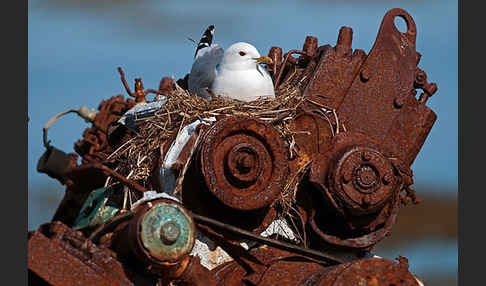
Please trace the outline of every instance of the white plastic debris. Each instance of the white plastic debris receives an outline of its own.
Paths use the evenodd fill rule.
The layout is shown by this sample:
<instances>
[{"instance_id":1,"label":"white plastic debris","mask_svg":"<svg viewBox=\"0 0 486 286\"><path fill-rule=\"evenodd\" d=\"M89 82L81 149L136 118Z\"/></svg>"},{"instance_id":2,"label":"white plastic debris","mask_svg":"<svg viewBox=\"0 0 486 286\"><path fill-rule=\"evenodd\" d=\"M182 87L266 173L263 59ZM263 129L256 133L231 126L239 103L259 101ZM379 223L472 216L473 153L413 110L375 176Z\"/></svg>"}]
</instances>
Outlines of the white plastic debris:
<instances>
[{"instance_id":1,"label":"white plastic debris","mask_svg":"<svg viewBox=\"0 0 486 286\"><path fill-rule=\"evenodd\" d=\"M299 241L296 237L293 231L289 226L285 220L279 219L277 219L273 221L272 222L260 235L264 237L268 237L275 234L295 242Z\"/></svg>"},{"instance_id":2,"label":"white plastic debris","mask_svg":"<svg viewBox=\"0 0 486 286\"><path fill-rule=\"evenodd\" d=\"M187 143L189 139L196 129L197 125L204 124L209 125L213 122L216 121L216 117L211 117L200 120L197 120L186 126L179 132L176 138L172 143L164 158L162 165L160 169L159 180L161 187L162 185L164 193L172 194L175 189L176 178L171 169L173 165L176 161L182 150Z\"/></svg>"},{"instance_id":3,"label":"white plastic debris","mask_svg":"<svg viewBox=\"0 0 486 286\"><path fill-rule=\"evenodd\" d=\"M200 262L203 266L210 270L222 264L233 260L231 256L220 247L215 245L215 243L198 231L196 231L196 238L195 243L190 255L197 256L201 259Z\"/></svg>"},{"instance_id":4,"label":"white plastic debris","mask_svg":"<svg viewBox=\"0 0 486 286\"><path fill-rule=\"evenodd\" d=\"M94 119L96 115L96 110L93 108L91 108L91 109L84 105L82 105L79 110L79 112L78 114L87 122L92 122Z\"/></svg>"},{"instance_id":5,"label":"white plastic debris","mask_svg":"<svg viewBox=\"0 0 486 286\"><path fill-rule=\"evenodd\" d=\"M165 193L158 193L155 191L148 191L143 193L143 197L135 202L132 206L131 208L132 210L136 208L139 205L147 201L149 201L160 198L164 198L173 200L179 202L179 199L175 197Z\"/></svg>"},{"instance_id":6,"label":"white plastic debris","mask_svg":"<svg viewBox=\"0 0 486 286\"><path fill-rule=\"evenodd\" d=\"M162 108L166 101L166 97L160 97L159 99L151 102L141 103L137 104L126 112L122 117L117 122L131 128L135 126L135 121L152 115L158 110Z\"/></svg>"}]
</instances>

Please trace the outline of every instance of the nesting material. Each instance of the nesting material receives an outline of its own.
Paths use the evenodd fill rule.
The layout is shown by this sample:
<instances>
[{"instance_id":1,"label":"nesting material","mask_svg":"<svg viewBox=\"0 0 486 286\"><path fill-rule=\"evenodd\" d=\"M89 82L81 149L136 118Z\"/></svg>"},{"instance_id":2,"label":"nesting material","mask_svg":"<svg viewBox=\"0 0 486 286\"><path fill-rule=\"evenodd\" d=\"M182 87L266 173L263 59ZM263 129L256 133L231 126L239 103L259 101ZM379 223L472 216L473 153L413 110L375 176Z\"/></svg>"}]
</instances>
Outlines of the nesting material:
<instances>
[{"instance_id":1,"label":"nesting material","mask_svg":"<svg viewBox=\"0 0 486 286\"><path fill-rule=\"evenodd\" d=\"M291 86L283 84L276 90L277 98L260 98L254 101L246 102L224 97L214 97L210 100L192 95L186 90L175 84L176 88L167 96L167 100L164 106L152 116L139 121L139 131L135 136L124 142L109 156L108 160L116 160L119 164L117 170L129 178L137 181L146 187L150 187L149 175L162 144L170 144L170 140L174 138L183 127L198 119L228 115L240 115L253 116L271 123L279 132L282 137L290 139L292 133L289 123L296 114L298 108L304 100L301 88L297 86Z\"/></svg>"}]
</instances>

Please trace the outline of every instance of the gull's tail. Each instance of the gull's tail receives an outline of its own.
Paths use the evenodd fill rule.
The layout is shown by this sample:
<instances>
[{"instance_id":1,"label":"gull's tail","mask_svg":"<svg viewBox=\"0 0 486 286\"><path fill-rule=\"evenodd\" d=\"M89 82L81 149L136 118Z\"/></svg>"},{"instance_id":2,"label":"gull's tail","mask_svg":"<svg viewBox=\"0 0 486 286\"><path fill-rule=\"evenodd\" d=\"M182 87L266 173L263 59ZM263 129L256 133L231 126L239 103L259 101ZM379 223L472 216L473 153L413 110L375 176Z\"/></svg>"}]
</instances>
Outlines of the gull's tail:
<instances>
[{"instance_id":1,"label":"gull's tail","mask_svg":"<svg viewBox=\"0 0 486 286\"><path fill-rule=\"evenodd\" d=\"M209 47L212 43L214 32L214 25L210 25L205 31L200 40L195 53L194 58L197 55L198 51L206 47Z\"/></svg>"}]
</instances>

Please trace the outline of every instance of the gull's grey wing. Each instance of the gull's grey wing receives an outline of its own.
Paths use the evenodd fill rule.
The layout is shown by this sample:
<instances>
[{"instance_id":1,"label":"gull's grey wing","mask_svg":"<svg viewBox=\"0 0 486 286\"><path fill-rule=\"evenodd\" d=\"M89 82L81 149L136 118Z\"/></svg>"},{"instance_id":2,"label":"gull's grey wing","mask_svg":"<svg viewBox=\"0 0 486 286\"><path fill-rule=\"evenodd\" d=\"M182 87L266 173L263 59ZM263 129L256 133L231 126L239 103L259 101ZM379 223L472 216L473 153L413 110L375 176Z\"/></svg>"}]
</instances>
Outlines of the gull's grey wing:
<instances>
[{"instance_id":1,"label":"gull's grey wing","mask_svg":"<svg viewBox=\"0 0 486 286\"><path fill-rule=\"evenodd\" d=\"M202 97L209 98L210 96L206 89L210 87L216 75L216 66L221 62L224 52L224 51L218 44L214 44L198 51L194 62L192 66L188 81L188 87L190 92L197 95Z\"/></svg>"}]
</instances>

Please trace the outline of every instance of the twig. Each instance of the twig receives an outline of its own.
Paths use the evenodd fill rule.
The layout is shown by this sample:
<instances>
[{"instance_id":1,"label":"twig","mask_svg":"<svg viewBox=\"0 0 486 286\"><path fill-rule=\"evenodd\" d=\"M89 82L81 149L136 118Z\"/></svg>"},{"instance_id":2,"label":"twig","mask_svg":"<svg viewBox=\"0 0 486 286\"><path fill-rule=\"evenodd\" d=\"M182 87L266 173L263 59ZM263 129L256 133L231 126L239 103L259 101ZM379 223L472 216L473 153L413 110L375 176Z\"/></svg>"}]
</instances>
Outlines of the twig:
<instances>
[{"instance_id":1,"label":"twig","mask_svg":"<svg viewBox=\"0 0 486 286\"><path fill-rule=\"evenodd\" d=\"M148 191L146 188L131 180L126 178L115 171L106 166L99 162L97 162L93 160L89 160L89 163L84 165L79 166L78 168L96 168L106 173L104 174L110 175L114 177L120 181L121 183L134 189L141 192L145 192Z\"/></svg>"},{"instance_id":2,"label":"twig","mask_svg":"<svg viewBox=\"0 0 486 286\"><path fill-rule=\"evenodd\" d=\"M126 142L119 147L113 152L108 156L106 160L110 160L112 158L126 145L135 139L136 138L132 138Z\"/></svg>"},{"instance_id":3,"label":"twig","mask_svg":"<svg viewBox=\"0 0 486 286\"><path fill-rule=\"evenodd\" d=\"M336 128L337 126L336 130L336 134L339 134L339 128L340 130L339 125L339 120L335 111L335 109L332 109L333 114L336 120Z\"/></svg>"},{"instance_id":4,"label":"twig","mask_svg":"<svg viewBox=\"0 0 486 286\"><path fill-rule=\"evenodd\" d=\"M144 95L150 94L148 93L153 93L158 95L162 95L164 94L160 91L152 89L146 89L144 93L146 94Z\"/></svg>"},{"instance_id":5,"label":"twig","mask_svg":"<svg viewBox=\"0 0 486 286\"><path fill-rule=\"evenodd\" d=\"M322 114L327 121L330 127L331 132L331 136L333 137L335 136L334 129L330 120L326 114L321 110L318 110L320 114Z\"/></svg>"},{"instance_id":6,"label":"twig","mask_svg":"<svg viewBox=\"0 0 486 286\"><path fill-rule=\"evenodd\" d=\"M326 106L316 102L308 98L305 98L305 100L322 108L326 108L324 109L329 110L332 109Z\"/></svg>"},{"instance_id":7,"label":"twig","mask_svg":"<svg viewBox=\"0 0 486 286\"><path fill-rule=\"evenodd\" d=\"M283 71L285 68L286 64L288 61L291 55L295 53L297 54L301 54L305 56L308 56L306 52L298 50L290 50L286 55L284 60L282 64L274 85L275 85L276 88L279 85L281 76L282 76Z\"/></svg>"},{"instance_id":8,"label":"twig","mask_svg":"<svg viewBox=\"0 0 486 286\"><path fill-rule=\"evenodd\" d=\"M266 111L255 113L253 114L259 116L263 115L267 115L276 114L292 110L294 109L288 108L287 109L283 109L277 110Z\"/></svg>"}]
</instances>

